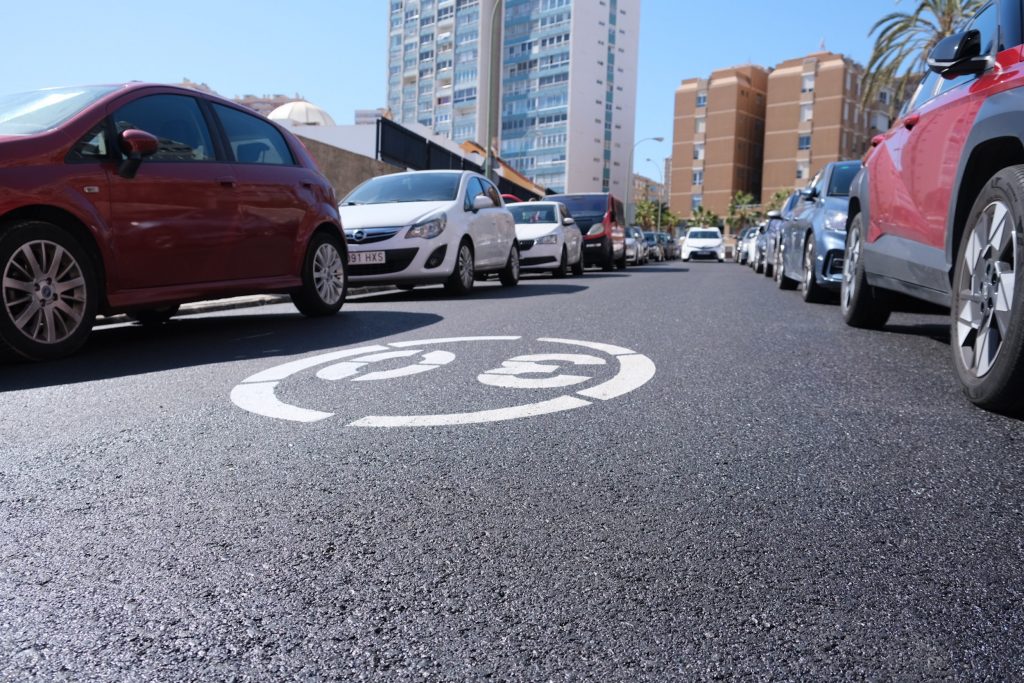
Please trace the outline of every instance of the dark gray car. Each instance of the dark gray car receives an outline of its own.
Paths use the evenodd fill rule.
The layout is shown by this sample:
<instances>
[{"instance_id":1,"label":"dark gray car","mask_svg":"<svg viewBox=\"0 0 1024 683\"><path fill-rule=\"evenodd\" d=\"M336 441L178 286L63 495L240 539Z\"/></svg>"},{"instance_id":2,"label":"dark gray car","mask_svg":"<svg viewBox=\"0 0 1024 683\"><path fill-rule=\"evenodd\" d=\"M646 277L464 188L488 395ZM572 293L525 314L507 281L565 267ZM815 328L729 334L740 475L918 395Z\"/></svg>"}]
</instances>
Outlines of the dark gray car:
<instances>
[{"instance_id":1,"label":"dark gray car","mask_svg":"<svg viewBox=\"0 0 1024 683\"><path fill-rule=\"evenodd\" d=\"M801 196L800 191L794 191L783 205L779 211L769 211L767 215L768 225L763 236L763 244L759 241L759 255L762 261L758 270L764 273L767 278L774 275L775 265L781 242L782 228L786 221L793 218L794 212L799 203Z\"/></svg>"},{"instance_id":2,"label":"dark gray car","mask_svg":"<svg viewBox=\"0 0 1024 683\"><path fill-rule=\"evenodd\" d=\"M800 192L801 196L791 218L784 223L781 230L781 249L775 260L775 277L781 288L794 289L802 282L804 300L810 302L820 302L827 299L829 292L837 292L841 288L850 188L851 182L862 166L860 161L840 161L828 164L817 174L808 187Z\"/></svg>"}]
</instances>

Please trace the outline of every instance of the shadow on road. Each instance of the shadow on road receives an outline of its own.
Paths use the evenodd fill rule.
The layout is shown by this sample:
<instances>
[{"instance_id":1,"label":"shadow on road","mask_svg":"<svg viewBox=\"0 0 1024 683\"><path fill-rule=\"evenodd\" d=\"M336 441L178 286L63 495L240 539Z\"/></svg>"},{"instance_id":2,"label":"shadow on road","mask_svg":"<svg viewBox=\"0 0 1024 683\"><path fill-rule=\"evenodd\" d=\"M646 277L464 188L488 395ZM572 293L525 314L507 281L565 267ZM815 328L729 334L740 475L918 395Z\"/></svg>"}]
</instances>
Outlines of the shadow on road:
<instances>
[{"instance_id":1,"label":"shadow on road","mask_svg":"<svg viewBox=\"0 0 1024 683\"><path fill-rule=\"evenodd\" d=\"M888 333L926 337L947 346L951 343L950 325L948 323L944 324L922 324L900 325L888 324L881 330Z\"/></svg>"},{"instance_id":2,"label":"shadow on road","mask_svg":"<svg viewBox=\"0 0 1024 683\"><path fill-rule=\"evenodd\" d=\"M338 315L325 318L307 319L296 312L190 317L177 318L162 326L147 328L136 324L96 328L85 347L72 357L45 363L0 362L0 391L45 387L247 359L286 356L362 343L422 328L441 321L444 317L433 314L377 311L359 312L346 308Z\"/></svg>"},{"instance_id":3,"label":"shadow on road","mask_svg":"<svg viewBox=\"0 0 1024 683\"><path fill-rule=\"evenodd\" d=\"M443 286L430 286L418 287L411 291L396 290L353 299L346 304L412 302L473 299L488 300L497 300L516 299L558 294L570 294L583 291L587 288L580 284L570 284L570 282L585 282L591 274L572 280L555 280L549 276L542 276L535 278L523 278L520 286L507 288L499 286L495 283L477 283L472 293L467 296L462 296L449 293Z\"/></svg>"},{"instance_id":4,"label":"shadow on road","mask_svg":"<svg viewBox=\"0 0 1024 683\"><path fill-rule=\"evenodd\" d=\"M667 264L650 264L642 266L630 266L626 272L627 274L632 272L641 273L676 274L689 272L690 267L673 267Z\"/></svg>"}]
</instances>

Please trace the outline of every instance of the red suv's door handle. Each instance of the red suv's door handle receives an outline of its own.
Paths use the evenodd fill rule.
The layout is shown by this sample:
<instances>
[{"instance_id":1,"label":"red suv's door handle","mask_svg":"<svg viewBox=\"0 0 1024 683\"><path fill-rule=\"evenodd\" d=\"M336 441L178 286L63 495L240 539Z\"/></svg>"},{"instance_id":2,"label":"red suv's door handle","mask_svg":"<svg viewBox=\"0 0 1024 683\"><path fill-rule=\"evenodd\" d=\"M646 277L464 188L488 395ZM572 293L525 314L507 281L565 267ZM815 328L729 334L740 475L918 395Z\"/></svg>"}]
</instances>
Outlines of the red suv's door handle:
<instances>
[{"instance_id":1,"label":"red suv's door handle","mask_svg":"<svg viewBox=\"0 0 1024 683\"><path fill-rule=\"evenodd\" d=\"M904 127L909 130L913 129L918 123L920 119L920 114L915 113L907 115L903 122Z\"/></svg>"},{"instance_id":2,"label":"red suv's door handle","mask_svg":"<svg viewBox=\"0 0 1024 683\"><path fill-rule=\"evenodd\" d=\"M227 176L225 177L217 178L217 182L223 186L226 187L232 188L236 186L236 178Z\"/></svg>"}]
</instances>

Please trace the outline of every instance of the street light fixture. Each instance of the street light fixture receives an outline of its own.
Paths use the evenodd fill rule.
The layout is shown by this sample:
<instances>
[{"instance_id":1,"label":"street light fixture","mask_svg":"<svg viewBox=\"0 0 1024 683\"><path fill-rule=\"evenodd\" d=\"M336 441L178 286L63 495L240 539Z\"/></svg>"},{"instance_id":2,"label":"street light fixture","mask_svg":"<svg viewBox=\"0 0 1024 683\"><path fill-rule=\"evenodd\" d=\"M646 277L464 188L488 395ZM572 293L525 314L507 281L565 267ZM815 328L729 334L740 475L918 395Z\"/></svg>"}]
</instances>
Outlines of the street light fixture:
<instances>
[{"instance_id":1,"label":"street light fixture","mask_svg":"<svg viewBox=\"0 0 1024 683\"><path fill-rule=\"evenodd\" d=\"M641 139L636 142L631 150L629 155L626 194L625 205L626 203L627 224L632 226L633 218L632 207L630 203L630 196L634 180L633 177L633 163L634 153L637 147L642 143L648 141L655 141L660 143L664 141L664 137L658 136Z\"/></svg>"}]
</instances>

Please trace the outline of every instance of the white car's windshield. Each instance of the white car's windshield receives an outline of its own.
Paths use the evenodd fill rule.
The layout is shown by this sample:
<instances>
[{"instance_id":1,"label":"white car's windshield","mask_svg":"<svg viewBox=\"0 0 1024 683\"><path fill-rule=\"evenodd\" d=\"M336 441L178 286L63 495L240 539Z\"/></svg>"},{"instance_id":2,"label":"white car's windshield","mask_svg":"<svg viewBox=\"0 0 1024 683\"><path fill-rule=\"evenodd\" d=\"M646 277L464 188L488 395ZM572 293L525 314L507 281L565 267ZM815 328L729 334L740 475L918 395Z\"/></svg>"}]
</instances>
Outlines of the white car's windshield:
<instances>
[{"instance_id":1,"label":"white car's windshield","mask_svg":"<svg viewBox=\"0 0 1024 683\"><path fill-rule=\"evenodd\" d=\"M69 119L100 98L116 89L114 86L98 87L55 88L0 96L0 135L32 135L52 129Z\"/></svg>"},{"instance_id":2,"label":"white car's windshield","mask_svg":"<svg viewBox=\"0 0 1024 683\"><path fill-rule=\"evenodd\" d=\"M691 230L688 234L688 239L717 239L721 236L716 231L706 230Z\"/></svg>"},{"instance_id":3,"label":"white car's windshield","mask_svg":"<svg viewBox=\"0 0 1024 683\"><path fill-rule=\"evenodd\" d=\"M507 207L513 216L515 223L519 224L542 223L555 223L557 220L554 207L541 205L537 206L523 205L512 205Z\"/></svg>"},{"instance_id":4,"label":"white car's windshield","mask_svg":"<svg viewBox=\"0 0 1024 683\"><path fill-rule=\"evenodd\" d=\"M457 198L461 175L456 173L404 173L373 178L363 183L350 193L341 203L345 205L376 204L401 202L453 201Z\"/></svg>"}]
</instances>

